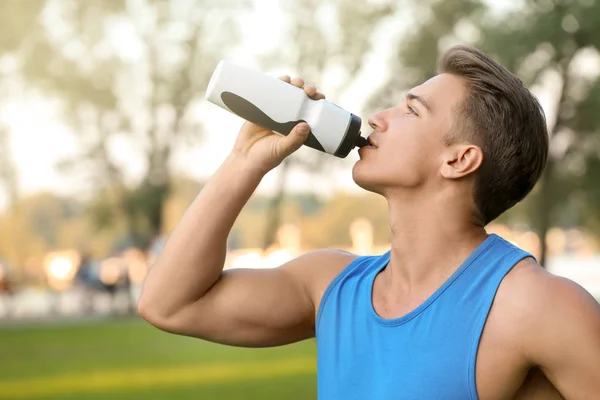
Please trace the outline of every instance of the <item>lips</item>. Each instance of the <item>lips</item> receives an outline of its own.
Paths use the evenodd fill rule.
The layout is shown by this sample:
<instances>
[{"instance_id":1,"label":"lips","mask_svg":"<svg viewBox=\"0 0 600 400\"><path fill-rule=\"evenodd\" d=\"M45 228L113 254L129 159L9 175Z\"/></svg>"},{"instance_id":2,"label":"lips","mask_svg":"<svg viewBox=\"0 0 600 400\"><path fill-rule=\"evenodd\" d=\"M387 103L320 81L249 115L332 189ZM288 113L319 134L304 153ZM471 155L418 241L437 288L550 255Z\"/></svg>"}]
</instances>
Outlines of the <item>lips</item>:
<instances>
[{"instance_id":1,"label":"lips","mask_svg":"<svg viewBox=\"0 0 600 400\"><path fill-rule=\"evenodd\" d=\"M370 135L367 139L368 143L369 141L370 146L377 148L378 147L376 143L374 142L372 137Z\"/></svg>"}]
</instances>

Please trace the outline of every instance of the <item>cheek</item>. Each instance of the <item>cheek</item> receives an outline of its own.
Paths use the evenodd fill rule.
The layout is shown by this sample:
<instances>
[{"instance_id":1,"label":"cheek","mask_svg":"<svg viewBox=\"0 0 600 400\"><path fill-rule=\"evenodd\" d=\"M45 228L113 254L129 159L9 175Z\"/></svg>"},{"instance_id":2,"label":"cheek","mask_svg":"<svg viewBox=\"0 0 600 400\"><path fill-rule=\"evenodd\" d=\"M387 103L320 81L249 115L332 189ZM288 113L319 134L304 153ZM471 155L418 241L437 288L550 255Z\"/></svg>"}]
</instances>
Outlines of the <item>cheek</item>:
<instances>
[{"instance_id":1,"label":"cheek","mask_svg":"<svg viewBox=\"0 0 600 400\"><path fill-rule=\"evenodd\" d=\"M421 157L428 150L425 142L417 132L407 131L394 133L387 137L379 150L382 150L385 154L385 158L391 161L399 163L406 162L413 159Z\"/></svg>"},{"instance_id":2,"label":"cheek","mask_svg":"<svg viewBox=\"0 0 600 400\"><path fill-rule=\"evenodd\" d=\"M443 145L438 136L439 129L435 125L409 117L403 119L399 119L397 123L390 127L384 144L387 150L392 150L398 157L423 158L430 158L434 152L438 152Z\"/></svg>"},{"instance_id":3,"label":"cheek","mask_svg":"<svg viewBox=\"0 0 600 400\"><path fill-rule=\"evenodd\" d=\"M430 175L437 166L438 155L440 151L440 144L425 136L427 132L419 132L413 131L397 137L390 137L383 147L377 150L382 150L381 157L381 161L389 172L397 174L406 178L411 178L417 180L421 180Z\"/></svg>"}]
</instances>

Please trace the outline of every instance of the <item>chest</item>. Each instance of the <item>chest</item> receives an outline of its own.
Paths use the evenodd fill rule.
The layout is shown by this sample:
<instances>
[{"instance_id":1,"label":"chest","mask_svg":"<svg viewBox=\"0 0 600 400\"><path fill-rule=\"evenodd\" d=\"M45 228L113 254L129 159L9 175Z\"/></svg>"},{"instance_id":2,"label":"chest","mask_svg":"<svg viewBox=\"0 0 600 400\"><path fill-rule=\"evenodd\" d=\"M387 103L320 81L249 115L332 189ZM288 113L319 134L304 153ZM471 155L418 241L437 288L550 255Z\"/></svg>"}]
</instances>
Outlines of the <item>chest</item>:
<instances>
[{"instance_id":1,"label":"chest","mask_svg":"<svg viewBox=\"0 0 600 400\"><path fill-rule=\"evenodd\" d=\"M319 398L324 400L336 398L355 399L369 398L374 399L434 399L438 398L464 400L552 399L547 393L557 393L543 375L538 374L535 380L527 379L529 368L518 351L518 321L511 319L510 313L503 312L501 304L493 304L489 313L461 313L448 318L449 311L433 307L411 316L413 320L403 320L399 326L382 326L374 321L372 314L360 312L338 314L339 329L333 328L321 332L317 339L319 350ZM527 397L519 397L519 393L527 393Z\"/></svg>"},{"instance_id":2,"label":"chest","mask_svg":"<svg viewBox=\"0 0 600 400\"><path fill-rule=\"evenodd\" d=\"M382 325L370 315L359 312L349 315L345 313L338 316L338 323L321 330L317 336L319 399L430 399L476 399L474 366L477 343L469 338L473 337L475 332L466 320L447 318L440 322L433 309L399 325Z\"/></svg>"}]
</instances>

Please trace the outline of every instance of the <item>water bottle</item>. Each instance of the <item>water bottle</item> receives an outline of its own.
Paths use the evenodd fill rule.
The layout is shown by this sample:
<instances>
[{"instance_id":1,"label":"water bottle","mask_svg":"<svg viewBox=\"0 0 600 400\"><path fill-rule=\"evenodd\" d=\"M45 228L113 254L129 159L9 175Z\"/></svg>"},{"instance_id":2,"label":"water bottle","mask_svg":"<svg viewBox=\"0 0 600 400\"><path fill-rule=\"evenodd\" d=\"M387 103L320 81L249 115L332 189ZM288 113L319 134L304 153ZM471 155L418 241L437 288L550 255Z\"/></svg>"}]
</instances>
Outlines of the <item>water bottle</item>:
<instances>
[{"instance_id":1,"label":"water bottle","mask_svg":"<svg viewBox=\"0 0 600 400\"><path fill-rule=\"evenodd\" d=\"M361 147L369 144L367 140L360 135L361 118L324 99L314 100L308 97L304 90L269 75L223 60L219 62L212 76L205 94L207 100L255 124L286 136L299 122L306 122L310 127L310 132L304 145L344 159L354 147Z\"/></svg>"}]
</instances>

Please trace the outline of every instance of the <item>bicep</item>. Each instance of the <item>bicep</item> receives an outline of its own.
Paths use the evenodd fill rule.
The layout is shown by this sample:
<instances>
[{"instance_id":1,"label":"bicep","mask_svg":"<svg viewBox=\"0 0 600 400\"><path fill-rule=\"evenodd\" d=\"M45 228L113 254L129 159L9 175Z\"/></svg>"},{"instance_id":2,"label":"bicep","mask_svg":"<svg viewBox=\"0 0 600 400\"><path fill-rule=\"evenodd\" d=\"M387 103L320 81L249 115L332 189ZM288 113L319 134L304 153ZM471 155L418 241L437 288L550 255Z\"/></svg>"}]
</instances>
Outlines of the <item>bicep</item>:
<instances>
[{"instance_id":1,"label":"bicep","mask_svg":"<svg viewBox=\"0 0 600 400\"><path fill-rule=\"evenodd\" d=\"M561 278L556 278L550 291L547 305L539 318L532 322L535 326L535 334L531 336L530 350L533 362L540 366L548 378L564 397L570 399L590 399L600 393L600 306L591 295L582 288L574 283Z\"/></svg>"},{"instance_id":2,"label":"bicep","mask_svg":"<svg viewBox=\"0 0 600 400\"><path fill-rule=\"evenodd\" d=\"M315 285L323 278L329 280L340 267L348 261L348 256L342 256L330 251L316 251L301 256L277 268L271 269L237 269L224 271L219 279L202 298L181 310L175 318L174 324L178 327L178 333L224 344L248 347L261 347L282 345L313 337L315 320Z\"/></svg>"},{"instance_id":3,"label":"bicep","mask_svg":"<svg viewBox=\"0 0 600 400\"><path fill-rule=\"evenodd\" d=\"M225 344L244 346L272 346L294 342L311 337L313 330L312 314L313 310L312 302L301 285L282 267L274 269L239 269L226 271L202 299L190 305L186 315L181 316L187 320L190 330L189 335L201 337L207 340Z\"/></svg>"}]
</instances>

